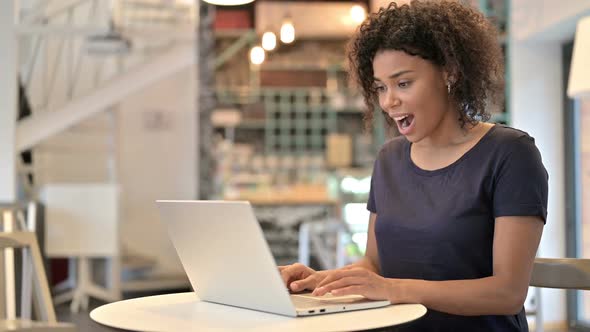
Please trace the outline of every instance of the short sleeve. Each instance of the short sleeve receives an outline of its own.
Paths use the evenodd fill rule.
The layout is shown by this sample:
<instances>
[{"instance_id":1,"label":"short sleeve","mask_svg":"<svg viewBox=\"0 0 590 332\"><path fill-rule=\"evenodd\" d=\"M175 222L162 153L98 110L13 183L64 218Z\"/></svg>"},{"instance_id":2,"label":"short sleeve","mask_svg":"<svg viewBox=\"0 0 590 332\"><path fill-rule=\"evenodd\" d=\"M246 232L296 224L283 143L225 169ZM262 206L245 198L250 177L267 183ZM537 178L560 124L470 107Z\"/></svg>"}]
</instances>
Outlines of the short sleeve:
<instances>
[{"instance_id":1,"label":"short sleeve","mask_svg":"<svg viewBox=\"0 0 590 332\"><path fill-rule=\"evenodd\" d=\"M529 136L522 136L511 142L510 151L504 160L499 164L494 181L493 200L493 204L494 218L504 216L538 216L542 218L543 222L546 222L548 193L548 174L542 162L540 153L534 143L534 139Z\"/></svg>"},{"instance_id":2,"label":"short sleeve","mask_svg":"<svg viewBox=\"0 0 590 332\"><path fill-rule=\"evenodd\" d=\"M368 210L373 213L377 213L376 205L375 200L375 196L374 192L375 190L374 186L375 172L373 172L373 174L371 178L371 183L367 205L367 210Z\"/></svg>"},{"instance_id":3,"label":"short sleeve","mask_svg":"<svg viewBox=\"0 0 590 332\"><path fill-rule=\"evenodd\" d=\"M375 194L377 190L376 185L376 178L379 177L378 172L378 168L377 166L382 155L383 150L380 150L376 159L373 166L373 170L371 176L369 195L367 203L367 209L371 212L376 214L377 212L377 204Z\"/></svg>"}]
</instances>

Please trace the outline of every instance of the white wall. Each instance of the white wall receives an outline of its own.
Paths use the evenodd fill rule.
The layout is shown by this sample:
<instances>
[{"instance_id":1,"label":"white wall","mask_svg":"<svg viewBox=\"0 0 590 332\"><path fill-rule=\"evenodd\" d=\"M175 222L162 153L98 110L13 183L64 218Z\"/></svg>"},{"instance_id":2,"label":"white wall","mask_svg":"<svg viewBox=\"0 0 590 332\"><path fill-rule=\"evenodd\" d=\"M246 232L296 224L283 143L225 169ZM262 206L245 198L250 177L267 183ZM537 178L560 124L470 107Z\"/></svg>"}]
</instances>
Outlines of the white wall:
<instances>
[{"instance_id":1,"label":"white wall","mask_svg":"<svg viewBox=\"0 0 590 332\"><path fill-rule=\"evenodd\" d=\"M511 5L511 31L509 64L511 73L510 83L510 95L511 125L526 131L535 138L545 165L549 173L549 195L547 223L538 253L539 257L566 257L566 237L564 167L563 99L562 42L573 39L575 22L580 16L590 13L590 1L579 0L556 1L552 0L512 0ZM567 320L565 291L542 289L542 299L545 324L563 324Z\"/></svg>"},{"instance_id":2,"label":"white wall","mask_svg":"<svg viewBox=\"0 0 590 332\"><path fill-rule=\"evenodd\" d=\"M34 115L59 109L70 101L70 91L75 96L91 92L96 83L101 82L114 74L117 67L117 56L90 57L81 46L85 39L84 35L70 35L63 39L64 35L56 34L41 38L35 62L31 62L38 38L32 35L19 35L20 47L23 51L19 61L20 74L23 81L27 80L30 71L30 82L25 90ZM105 110L37 144L33 149L35 185L40 188L46 183L65 183L110 182L114 180L114 172L111 165L114 154L113 140L115 125L114 115ZM108 24L108 2L97 2L94 10L91 2L81 4L72 14L72 21L67 20L70 15L66 12L52 18L48 24L66 26L81 26L104 27ZM63 6L63 3L52 1L47 3L46 11L51 12ZM33 5L29 2L26 6L30 9ZM69 81L76 83L69 87Z\"/></svg>"},{"instance_id":3,"label":"white wall","mask_svg":"<svg viewBox=\"0 0 590 332\"><path fill-rule=\"evenodd\" d=\"M511 6L513 22L511 34L518 40L537 41L563 41L573 35L576 23L579 18L590 14L590 1L584 0L511 0Z\"/></svg>"},{"instance_id":4,"label":"white wall","mask_svg":"<svg viewBox=\"0 0 590 332\"><path fill-rule=\"evenodd\" d=\"M0 3L0 74L0 107L0 202L13 202L16 198L15 143L15 130L17 110L17 89L16 82L17 74L16 65L17 61L16 40L13 27L13 15L16 4L12 1L4 1Z\"/></svg>"},{"instance_id":5,"label":"white wall","mask_svg":"<svg viewBox=\"0 0 590 332\"><path fill-rule=\"evenodd\" d=\"M192 67L164 79L142 91L127 98L111 110L99 113L59 134L51 137L35 148L35 173L37 184L41 186L46 183L97 183L114 182L120 184L120 230L121 248L157 259L159 272L170 273L181 272L181 266L169 241L165 230L160 223L154 201L158 199L195 199L197 194L196 166L197 152L195 97L196 90Z\"/></svg>"},{"instance_id":6,"label":"white wall","mask_svg":"<svg viewBox=\"0 0 590 332\"><path fill-rule=\"evenodd\" d=\"M196 142L195 81L193 68L178 73L128 98L119 105L118 120L118 178L122 189L121 202L121 236L122 244L135 251L158 258L161 269L168 271L182 271L175 252L168 240L166 230L160 222L155 204L155 199L196 199Z\"/></svg>"},{"instance_id":7,"label":"white wall","mask_svg":"<svg viewBox=\"0 0 590 332\"><path fill-rule=\"evenodd\" d=\"M137 253L154 257L158 260L160 269L170 272L180 271L181 267L169 242L164 228L160 225L154 201L159 198L194 199L197 193L196 166L196 111L195 103L196 87L192 69L187 68L127 98L121 103L45 140L34 148L35 184L56 183L115 182L120 183L120 233L122 248L128 248ZM82 35L65 41L64 48L60 51L61 38L50 38L44 41L28 92L34 112L41 112L45 100L43 92L50 92L48 109L59 108L68 102L67 78L74 76L77 64L80 60L80 75L75 83L74 95L84 95L92 91L97 81L99 85L108 84L109 78L117 74L124 62L126 70L143 62L144 57L139 50L151 39L134 40L135 52L122 58L111 56L90 56L80 47L85 39ZM85 4L73 13L74 23L80 26L103 26L107 23L108 3L99 1L95 15L90 15L91 3ZM26 63L33 48L31 38L23 41L25 53L20 60L22 66ZM67 14L51 23L67 25ZM159 114L163 115L164 123L155 119ZM55 72L56 76L53 82L51 76Z\"/></svg>"},{"instance_id":8,"label":"white wall","mask_svg":"<svg viewBox=\"0 0 590 332\"><path fill-rule=\"evenodd\" d=\"M510 107L512 111L511 125L527 132L534 137L543 159L544 164L549 174L549 193L547 221L538 252L538 257L565 257L565 208L564 185L563 124L562 89L561 50L559 46L546 43L529 45L519 44L512 47L511 54L511 78L512 94ZM566 306L565 291L542 289L543 316L546 322L560 322L566 320Z\"/></svg>"}]
</instances>

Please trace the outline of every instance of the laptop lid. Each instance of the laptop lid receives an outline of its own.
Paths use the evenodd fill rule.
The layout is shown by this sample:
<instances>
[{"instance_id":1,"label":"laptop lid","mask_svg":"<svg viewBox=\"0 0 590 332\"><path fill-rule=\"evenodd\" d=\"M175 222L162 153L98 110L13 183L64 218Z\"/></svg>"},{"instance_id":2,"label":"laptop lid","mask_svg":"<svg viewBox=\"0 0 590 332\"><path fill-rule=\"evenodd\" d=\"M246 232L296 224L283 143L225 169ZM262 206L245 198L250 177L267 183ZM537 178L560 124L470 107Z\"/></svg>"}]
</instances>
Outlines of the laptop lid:
<instances>
[{"instance_id":1,"label":"laptop lid","mask_svg":"<svg viewBox=\"0 0 590 332\"><path fill-rule=\"evenodd\" d=\"M255 216L249 202L237 201L176 201L158 200L157 204L159 208L161 219L165 224L170 237L192 286L201 300L296 317L296 312Z\"/></svg>"}]
</instances>

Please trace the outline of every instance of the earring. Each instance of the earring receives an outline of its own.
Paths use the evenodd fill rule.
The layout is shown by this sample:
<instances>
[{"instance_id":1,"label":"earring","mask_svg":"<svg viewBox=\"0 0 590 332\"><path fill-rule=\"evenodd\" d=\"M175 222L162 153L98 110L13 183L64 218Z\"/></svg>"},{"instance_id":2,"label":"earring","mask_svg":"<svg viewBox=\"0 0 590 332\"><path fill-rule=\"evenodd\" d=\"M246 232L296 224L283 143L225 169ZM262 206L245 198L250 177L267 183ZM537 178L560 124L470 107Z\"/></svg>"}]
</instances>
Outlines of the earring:
<instances>
[{"instance_id":1,"label":"earring","mask_svg":"<svg viewBox=\"0 0 590 332\"><path fill-rule=\"evenodd\" d=\"M450 82L447 82L447 89L449 95L451 90L451 86Z\"/></svg>"}]
</instances>

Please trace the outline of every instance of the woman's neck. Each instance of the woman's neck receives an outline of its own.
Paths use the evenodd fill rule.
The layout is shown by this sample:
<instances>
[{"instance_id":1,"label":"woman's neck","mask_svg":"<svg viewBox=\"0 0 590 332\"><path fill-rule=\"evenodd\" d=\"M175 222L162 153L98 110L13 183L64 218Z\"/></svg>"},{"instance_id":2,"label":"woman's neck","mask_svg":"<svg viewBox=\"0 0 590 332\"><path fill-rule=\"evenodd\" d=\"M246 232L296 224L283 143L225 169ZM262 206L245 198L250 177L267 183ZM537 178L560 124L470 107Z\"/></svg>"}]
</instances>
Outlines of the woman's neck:
<instances>
[{"instance_id":1,"label":"woman's neck","mask_svg":"<svg viewBox=\"0 0 590 332\"><path fill-rule=\"evenodd\" d=\"M448 111L443 118L431 133L418 142L414 143L414 146L421 149L440 149L451 148L468 142L478 130L480 123L473 125L467 122L463 127L458 119L460 115L458 111Z\"/></svg>"}]
</instances>

